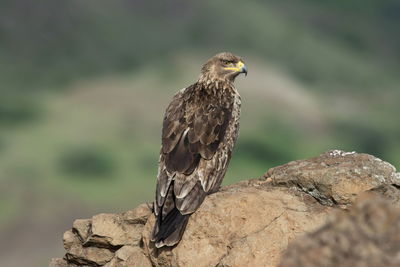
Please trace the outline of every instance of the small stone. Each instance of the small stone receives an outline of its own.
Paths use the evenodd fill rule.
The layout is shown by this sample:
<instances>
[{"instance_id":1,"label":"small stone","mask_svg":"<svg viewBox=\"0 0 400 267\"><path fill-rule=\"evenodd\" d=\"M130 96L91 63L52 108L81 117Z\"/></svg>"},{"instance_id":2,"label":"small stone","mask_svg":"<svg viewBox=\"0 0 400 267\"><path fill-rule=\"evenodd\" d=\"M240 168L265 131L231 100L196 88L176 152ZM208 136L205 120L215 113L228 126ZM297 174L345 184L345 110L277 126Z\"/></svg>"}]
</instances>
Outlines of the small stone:
<instances>
[{"instance_id":1,"label":"small stone","mask_svg":"<svg viewBox=\"0 0 400 267\"><path fill-rule=\"evenodd\" d=\"M152 211L150 207L152 207L152 203L143 203L134 209L123 213L123 217L125 221L131 224L145 224L147 220L147 218L151 215Z\"/></svg>"},{"instance_id":2,"label":"small stone","mask_svg":"<svg viewBox=\"0 0 400 267\"><path fill-rule=\"evenodd\" d=\"M105 267L120 267L120 265L118 265L118 261L119 262L117 258L116 260L115 256L113 259L104 265L102 266Z\"/></svg>"},{"instance_id":3,"label":"small stone","mask_svg":"<svg viewBox=\"0 0 400 267\"><path fill-rule=\"evenodd\" d=\"M83 242L85 242L87 239L88 238L91 224L91 220L89 219L76 219L73 224L73 228L78 234L82 241Z\"/></svg>"},{"instance_id":4,"label":"small stone","mask_svg":"<svg viewBox=\"0 0 400 267\"><path fill-rule=\"evenodd\" d=\"M122 215L118 214L100 214L96 215L92 218L92 222L91 235L87 238L87 243L95 243L101 246L110 247L108 246L114 247L126 245L137 245L141 238L141 234L143 225L139 224L130 224L125 222Z\"/></svg>"},{"instance_id":5,"label":"small stone","mask_svg":"<svg viewBox=\"0 0 400 267\"><path fill-rule=\"evenodd\" d=\"M67 261L65 259L59 258L52 258L50 262L49 267L68 267Z\"/></svg>"},{"instance_id":6,"label":"small stone","mask_svg":"<svg viewBox=\"0 0 400 267\"><path fill-rule=\"evenodd\" d=\"M134 247L134 250L130 251L130 255L127 260L121 263L122 264L117 267L152 267L153 265L151 263L150 259L144 255L143 250L138 247Z\"/></svg>"},{"instance_id":7,"label":"small stone","mask_svg":"<svg viewBox=\"0 0 400 267\"><path fill-rule=\"evenodd\" d=\"M103 265L110 261L113 257L114 253L109 250L105 248L91 247L83 247L82 245L78 244L74 244L69 250L67 254L66 255L66 259L69 261L76 262L80 264L92 264Z\"/></svg>"},{"instance_id":8,"label":"small stone","mask_svg":"<svg viewBox=\"0 0 400 267\"><path fill-rule=\"evenodd\" d=\"M124 261L126 261L129 257L131 255L138 249L140 250L140 248L136 247L128 246L124 246L117 251L116 252L116 257L121 260Z\"/></svg>"},{"instance_id":9,"label":"small stone","mask_svg":"<svg viewBox=\"0 0 400 267\"><path fill-rule=\"evenodd\" d=\"M107 263L104 267L151 267L152 265L149 259L144 255L143 251L140 247L134 246L125 246L116 251L115 256L111 261Z\"/></svg>"},{"instance_id":10,"label":"small stone","mask_svg":"<svg viewBox=\"0 0 400 267\"><path fill-rule=\"evenodd\" d=\"M71 246L75 244L79 244L80 242L79 238L74 234L72 230L69 230L65 232L63 236L63 240L64 248L68 251L71 247Z\"/></svg>"}]
</instances>

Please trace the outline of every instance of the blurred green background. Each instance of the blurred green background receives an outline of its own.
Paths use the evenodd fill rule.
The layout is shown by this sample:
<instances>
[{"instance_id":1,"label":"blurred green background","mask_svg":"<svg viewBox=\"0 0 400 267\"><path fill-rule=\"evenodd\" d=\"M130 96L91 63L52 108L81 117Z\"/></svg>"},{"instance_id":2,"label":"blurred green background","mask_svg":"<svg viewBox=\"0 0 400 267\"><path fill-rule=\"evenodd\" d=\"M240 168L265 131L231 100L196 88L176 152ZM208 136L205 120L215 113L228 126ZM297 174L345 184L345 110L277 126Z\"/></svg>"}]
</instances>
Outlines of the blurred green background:
<instances>
[{"instance_id":1,"label":"blurred green background","mask_svg":"<svg viewBox=\"0 0 400 267\"><path fill-rule=\"evenodd\" d=\"M318 155L331 148L370 153L400 167L400 74L400 2L396 0L354 0L324 1L320 0L254 1L219 0L215 1L145 1L63 0L21 1L1 0L0 5L0 241L0 266L47 266L49 258L63 256L62 235L76 218L88 218L99 212L121 212L145 201L153 201L163 112L173 93L197 80L202 62L218 52L230 51L243 57L249 69L248 78L238 77L236 85L242 96L241 134L224 185L245 179L259 177L269 168L289 161Z\"/></svg>"}]
</instances>

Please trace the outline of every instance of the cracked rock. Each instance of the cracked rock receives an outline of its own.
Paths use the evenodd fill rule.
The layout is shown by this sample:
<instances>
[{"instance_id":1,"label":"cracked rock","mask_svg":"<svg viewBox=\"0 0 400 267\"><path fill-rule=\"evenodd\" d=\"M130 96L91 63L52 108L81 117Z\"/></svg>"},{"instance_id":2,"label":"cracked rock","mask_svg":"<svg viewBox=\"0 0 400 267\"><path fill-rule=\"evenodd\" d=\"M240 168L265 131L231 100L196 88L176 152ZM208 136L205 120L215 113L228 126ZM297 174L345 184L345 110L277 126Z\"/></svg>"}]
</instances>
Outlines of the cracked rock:
<instances>
[{"instance_id":1,"label":"cracked rock","mask_svg":"<svg viewBox=\"0 0 400 267\"><path fill-rule=\"evenodd\" d=\"M137 245L141 238L141 230L144 226L141 224L135 224L127 223L124 219L122 215L110 214L98 214L100 215L95 215L92 219L91 233L86 242L91 243L97 244L101 246L108 247L116 247L126 245Z\"/></svg>"},{"instance_id":2,"label":"cracked rock","mask_svg":"<svg viewBox=\"0 0 400 267\"><path fill-rule=\"evenodd\" d=\"M371 155L365 154L358 154L354 152L346 152L338 150L333 150L325 153L317 157L305 160L299 160L290 162L284 165L272 168L263 176L271 180L273 184L277 186L292 187L296 188L314 197L323 205L341 205L345 206L353 203L359 193L386 185L400 185L400 180L394 166Z\"/></svg>"},{"instance_id":3,"label":"cracked rock","mask_svg":"<svg viewBox=\"0 0 400 267\"><path fill-rule=\"evenodd\" d=\"M84 242L86 241L90 234L89 232L90 230L91 224L91 220L87 219L78 219L74 221L73 226L73 231L75 231L78 235L80 239Z\"/></svg>"},{"instance_id":4,"label":"cracked rock","mask_svg":"<svg viewBox=\"0 0 400 267\"><path fill-rule=\"evenodd\" d=\"M79 244L75 244L71 246L66 255L66 259L71 262L82 265L95 265L93 266L99 265L103 265L110 261L113 257L113 253L109 250L105 248L91 247L84 247Z\"/></svg>"},{"instance_id":5,"label":"cracked rock","mask_svg":"<svg viewBox=\"0 0 400 267\"><path fill-rule=\"evenodd\" d=\"M243 185L239 184L226 188L218 193L209 196L198 211L192 216L185 233L179 245L172 250L168 249L158 250L151 246L147 247L152 261L159 266L165 266L163 262L170 262L174 265L180 266L275 266L279 261L281 251L286 247L290 240L294 239L298 234L314 230L323 223L331 208L322 206L309 196L298 194L294 190L282 188L258 187ZM146 226L143 233L145 245L149 243L148 239L154 219L152 215Z\"/></svg>"}]
</instances>

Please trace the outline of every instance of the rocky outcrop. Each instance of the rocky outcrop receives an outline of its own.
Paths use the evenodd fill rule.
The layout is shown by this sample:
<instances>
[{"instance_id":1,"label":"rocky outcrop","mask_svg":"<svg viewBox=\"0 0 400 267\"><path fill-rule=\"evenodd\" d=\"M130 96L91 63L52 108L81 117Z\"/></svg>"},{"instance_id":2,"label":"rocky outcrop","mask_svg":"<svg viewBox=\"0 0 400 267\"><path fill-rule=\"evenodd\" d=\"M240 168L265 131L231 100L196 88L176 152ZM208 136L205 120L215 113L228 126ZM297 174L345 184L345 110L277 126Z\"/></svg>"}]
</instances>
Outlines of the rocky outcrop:
<instances>
[{"instance_id":1,"label":"rocky outcrop","mask_svg":"<svg viewBox=\"0 0 400 267\"><path fill-rule=\"evenodd\" d=\"M330 226L333 232L338 232L335 216L367 216L361 211L345 212L356 200L360 194L366 191L385 196L390 200L377 201L384 206L391 206L387 210L398 209L400 196L400 175L393 166L370 155L344 152L336 150L311 159L294 161L269 170L262 178L240 182L223 188L218 192L207 197L197 212L191 216L188 225L181 241L176 247L157 249L149 241L149 235L155 219L151 212L150 203L140 205L135 209L122 214L101 214L87 220L76 220L71 229L64 234L64 246L67 252L63 259L52 259L50 266L183 266L277 266L281 261L282 255L289 243L293 243L285 257L293 261L282 261L283 266L299 266L290 264L297 261L295 250L319 248L315 243L296 243L295 239L307 233L315 235ZM339 210L348 215L335 215ZM378 219L377 224L387 222ZM372 227L370 232L381 228ZM399 232L398 228L390 229ZM382 238L389 237L382 234ZM382 248L381 253L387 251Z\"/></svg>"},{"instance_id":2,"label":"rocky outcrop","mask_svg":"<svg viewBox=\"0 0 400 267\"><path fill-rule=\"evenodd\" d=\"M312 196L323 205L328 206L338 206L345 207L353 203L360 192L372 190L377 190L383 192L391 192L400 182L400 173L396 173L396 169L390 164L368 154L357 154L354 152L345 152L338 150L332 150L318 157L305 160L299 160L271 169L265 174L265 178L270 179L275 186L294 187ZM395 202L399 202L398 193L392 196Z\"/></svg>"},{"instance_id":3,"label":"rocky outcrop","mask_svg":"<svg viewBox=\"0 0 400 267\"><path fill-rule=\"evenodd\" d=\"M101 214L93 216L92 218L83 220L79 219L74 221L72 229L65 232L63 238L64 247L67 252L63 260L59 259L52 259L50 266L127 266L152 266L150 261L145 255L143 250L141 249L143 229L148 219L151 214L151 210L147 204L142 204L133 210L120 214Z\"/></svg>"},{"instance_id":4,"label":"rocky outcrop","mask_svg":"<svg viewBox=\"0 0 400 267\"><path fill-rule=\"evenodd\" d=\"M395 267L400 266L400 209L381 197L368 195L363 197L351 208L349 213L339 212L329 218L329 222L321 228L314 232L303 237L296 239L289 247L282 258L281 267L295 267L299 266L308 267L318 267L322 266L329 267L343 266L362 267L374 267L378 266Z\"/></svg>"}]
</instances>

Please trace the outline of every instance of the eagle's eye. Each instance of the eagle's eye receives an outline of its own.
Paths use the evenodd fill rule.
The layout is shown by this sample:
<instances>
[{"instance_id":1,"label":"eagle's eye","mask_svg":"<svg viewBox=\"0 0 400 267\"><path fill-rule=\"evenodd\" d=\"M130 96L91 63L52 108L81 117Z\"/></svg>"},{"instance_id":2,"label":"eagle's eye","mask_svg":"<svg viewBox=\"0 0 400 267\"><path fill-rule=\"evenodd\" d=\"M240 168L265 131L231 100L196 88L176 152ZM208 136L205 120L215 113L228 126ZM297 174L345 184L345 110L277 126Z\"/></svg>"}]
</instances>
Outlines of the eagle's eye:
<instances>
[{"instance_id":1,"label":"eagle's eye","mask_svg":"<svg viewBox=\"0 0 400 267\"><path fill-rule=\"evenodd\" d=\"M226 60L222 60L222 62L225 66L226 65L230 64L230 61Z\"/></svg>"}]
</instances>

